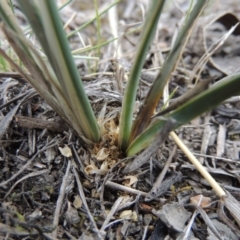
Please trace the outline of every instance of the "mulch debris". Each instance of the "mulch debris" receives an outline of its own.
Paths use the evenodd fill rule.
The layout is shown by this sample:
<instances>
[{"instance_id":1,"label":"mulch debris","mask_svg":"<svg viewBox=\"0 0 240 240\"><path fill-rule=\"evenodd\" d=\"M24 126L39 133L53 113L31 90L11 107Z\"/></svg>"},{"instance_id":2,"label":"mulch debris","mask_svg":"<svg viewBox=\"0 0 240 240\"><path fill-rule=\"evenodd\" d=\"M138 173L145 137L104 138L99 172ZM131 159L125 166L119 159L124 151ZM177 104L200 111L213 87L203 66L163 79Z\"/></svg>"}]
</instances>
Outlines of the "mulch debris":
<instances>
[{"instance_id":1,"label":"mulch debris","mask_svg":"<svg viewBox=\"0 0 240 240\"><path fill-rule=\"evenodd\" d=\"M208 183L202 177L170 138L150 157L149 161L136 170L125 175L122 170L129 160L117 149L116 132L123 94L121 82L114 80L124 79L130 68L139 35L138 31L131 35L123 35L131 26L137 26L142 19L142 7L135 1L122 1L119 6L120 32L122 36L120 40L122 55L121 59L111 59L115 51L112 45L106 46L98 67L99 75L93 76L88 71L91 62L75 60L81 74L89 98L96 114L101 113L104 129L111 134L104 135L102 142L93 146L88 145L72 131L40 96L15 72L0 73L0 239L138 239L212 239L240 239L240 233L238 223L224 207ZM233 97L211 111L185 125L177 130L177 134L223 188L229 192L236 200L240 202L240 108L239 97ZM161 57L165 57L171 46L172 37L182 16L180 9L186 10L186 1L176 1L178 5L168 4L160 20L158 41L154 41L149 53L141 77L141 86L137 95L136 110L146 94L157 72L146 70L155 67ZM190 81L191 71L202 55L203 48L191 45L194 41L190 39L179 65L173 75L169 87L171 92L178 87L174 99L193 87L195 81ZM222 64L223 60L240 62L239 48L240 36L236 34L233 41L224 45L212 56L211 63L204 67L201 78L212 77L217 81L237 68L220 70L212 63ZM204 12L207 16L214 10L215 18L227 8L229 13L240 20L240 6L234 0L213 2ZM86 3L67 28L69 32L78 26L83 18L88 20L95 11L89 7L87 1L82 1ZM96 26L93 24L81 33L83 41L96 45ZM217 22L216 29L212 28L208 31L207 40L201 37L202 41L206 41L210 44L219 38L219 31L227 32ZM74 1L74 5L61 11L63 22L67 22L74 9L78 9L79 1ZM103 38L108 39L110 35L106 15L102 24ZM70 40L72 49L82 47L77 36L72 36ZM159 177L166 163L168 166L163 174ZM104 9L105 5L104 1L100 1L100 6ZM146 7L146 1L140 1L142 6ZM158 188L152 189L158 179ZM155 53L161 50L162 56Z\"/></svg>"}]
</instances>

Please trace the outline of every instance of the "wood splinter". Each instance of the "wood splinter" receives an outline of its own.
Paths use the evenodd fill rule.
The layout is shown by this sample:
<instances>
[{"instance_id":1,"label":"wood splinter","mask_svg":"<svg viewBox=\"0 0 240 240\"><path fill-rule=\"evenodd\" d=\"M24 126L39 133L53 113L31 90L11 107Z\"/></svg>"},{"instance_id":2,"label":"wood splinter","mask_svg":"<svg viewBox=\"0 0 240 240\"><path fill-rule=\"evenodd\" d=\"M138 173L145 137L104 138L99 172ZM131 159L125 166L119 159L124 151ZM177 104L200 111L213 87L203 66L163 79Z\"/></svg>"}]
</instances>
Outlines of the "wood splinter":
<instances>
[{"instance_id":1,"label":"wood splinter","mask_svg":"<svg viewBox=\"0 0 240 240\"><path fill-rule=\"evenodd\" d=\"M17 122L20 127L34 129L34 128L41 129L45 129L50 130L54 132L63 132L68 130L68 127L66 123L53 122L46 120L39 119L28 117L17 115L15 117L15 121Z\"/></svg>"}]
</instances>

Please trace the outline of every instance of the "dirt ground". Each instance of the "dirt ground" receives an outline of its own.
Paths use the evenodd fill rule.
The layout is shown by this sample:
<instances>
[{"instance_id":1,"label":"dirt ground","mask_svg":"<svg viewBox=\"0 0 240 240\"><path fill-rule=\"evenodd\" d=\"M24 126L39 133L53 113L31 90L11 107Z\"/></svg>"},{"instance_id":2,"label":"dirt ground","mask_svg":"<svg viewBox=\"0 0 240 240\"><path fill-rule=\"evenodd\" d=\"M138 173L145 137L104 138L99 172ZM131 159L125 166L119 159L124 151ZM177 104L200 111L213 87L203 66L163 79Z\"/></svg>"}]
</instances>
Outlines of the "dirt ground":
<instances>
[{"instance_id":1,"label":"dirt ground","mask_svg":"<svg viewBox=\"0 0 240 240\"><path fill-rule=\"evenodd\" d=\"M126 175L120 171L128 159L117 149L116 134L113 130L117 128L123 94L116 82L118 74L128 75L139 38L140 30L128 35L128 31L141 25L149 1L126 0L117 5L116 11L101 17L101 41L105 42L117 35L118 40L102 46L99 61L75 57L77 65L93 108L97 116L101 113L105 122L104 128L112 134L105 135L101 143L89 146L68 127L52 109L18 73L0 71L0 239L130 239L201 239L240 239L239 223L226 208L222 206L221 201L209 184L199 173L170 136L149 161L137 170ZM169 85L169 92L176 90L173 100L192 88L198 80L212 78L212 85L225 76L238 72L240 68L240 26L236 25L240 18L240 5L238 1L212 0L204 11L193 31L179 63L171 78ZM191 151L220 185L225 190L240 202L240 106L239 95L226 101L214 109L175 131ZM138 92L136 110L140 105L169 50L189 3L185 0L168 1L159 22L157 34L149 51L141 77L141 85ZM72 17L65 29L68 34L95 15L94 4L83 0L76 0L60 12L64 25ZM96 22L81 30L81 38L76 34L69 38L72 50L98 44ZM203 65L199 63L208 50L218 42L235 24L235 30ZM166 164L168 166L161 182L156 196L149 195ZM110 1L98 1L100 11L110 5ZM94 57L98 55L96 51L81 52L81 56ZM25 26L26 22L20 11L16 11L20 23ZM111 14L115 16L117 26L114 25ZM163 106L161 100L158 110Z\"/></svg>"}]
</instances>

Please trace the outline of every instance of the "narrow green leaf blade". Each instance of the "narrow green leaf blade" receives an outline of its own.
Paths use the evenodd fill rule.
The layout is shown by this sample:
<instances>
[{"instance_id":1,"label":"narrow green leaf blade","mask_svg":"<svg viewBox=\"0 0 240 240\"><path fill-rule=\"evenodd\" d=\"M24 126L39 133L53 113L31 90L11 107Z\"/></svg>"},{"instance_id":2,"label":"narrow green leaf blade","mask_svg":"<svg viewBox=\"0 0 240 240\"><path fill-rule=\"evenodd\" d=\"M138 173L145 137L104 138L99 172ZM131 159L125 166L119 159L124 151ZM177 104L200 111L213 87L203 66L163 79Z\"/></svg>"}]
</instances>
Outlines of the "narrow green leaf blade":
<instances>
[{"instance_id":1,"label":"narrow green leaf blade","mask_svg":"<svg viewBox=\"0 0 240 240\"><path fill-rule=\"evenodd\" d=\"M223 101L227 99L232 96L240 94L240 73L227 77L223 79L212 87L200 94L190 100L175 110L175 111L168 115L168 118L171 118L175 120L174 126L172 127L171 131L187 123L191 120L195 118L205 112L208 111L218 105ZM135 139L132 143L127 150L127 155L131 156L137 153L146 147L152 142L154 138L161 130L165 121L160 119L156 119L144 132Z\"/></svg>"},{"instance_id":2,"label":"narrow green leaf blade","mask_svg":"<svg viewBox=\"0 0 240 240\"><path fill-rule=\"evenodd\" d=\"M84 135L89 139L96 142L100 140L100 130L89 101L86 94L80 77L74 62L62 24L59 16L57 7L54 1L45 0L39 1L19 0L22 8L39 39L40 42L61 85L73 112L78 120ZM37 16L32 16L31 11L35 11Z\"/></svg>"},{"instance_id":3,"label":"narrow green leaf blade","mask_svg":"<svg viewBox=\"0 0 240 240\"><path fill-rule=\"evenodd\" d=\"M162 69L158 75L154 83L149 91L147 96L144 102L141 107L138 115L134 123L130 142L132 142L141 132L145 130L149 123L152 115L163 93L163 90L166 84L175 68L182 53L184 47L186 43L190 32L195 23L202 11L208 0L200 0L202 1L197 1L194 7L185 20L174 44L166 60L163 65Z\"/></svg>"},{"instance_id":4,"label":"narrow green leaf blade","mask_svg":"<svg viewBox=\"0 0 240 240\"><path fill-rule=\"evenodd\" d=\"M97 17L95 17L91 19L78 28L73 31L67 35L67 39L68 38L72 36L76 33L80 31L90 24L95 21ZM101 12L99 13L99 17L106 13L109 9L119 3L122 0L117 0L115 1L105 9Z\"/></svg>"},{"instance_id":5,"label":"narrow green leaf blade","mask_svg":"<svg viewBox=\"0 0 240 240\"><path fill-rule=\"evenodd\" d=\"M143 29L137 51L125 91L122 110L120 120L119 142L119 146L124 150L127 148L132 127L133 113L137 90L139 82L140 73L145 60L146 55L154 35L163 6L165 1L163 0L153 0L150 7Z\"/></svg>"},{"instance_id":6,"label":"narrow green leaf blade","mask_svg":"<svg viewBox=\"0 0 240 240\"><path fill-rule=\"evenodd\" d=\"M34 51L33 47L25 38L19 37L21 36L20 32L17 34L11 31L9 31L3 26L3 31L8 40L11 44L12 47L26 67L32 75L27 74L0 48L0 55L4 57L8 61L12 68L19 72L23 78L31 84L38 92L49 104L55 111L73 127L80 136L82 136L82 132L74 115L71 110L68 103L63 95L61 90L56 83L55 76L52 76L51 72L49 72L43 61L35 61L35 59L41 59L41 57L37 56L38 52ZM24 50L29 47L28 53ZM34 53L36 54L34 58L32 57ZM29 56L31 50L33 51ZM23 48L20 46L26 46Z\"/></svg>"}]
</instances>

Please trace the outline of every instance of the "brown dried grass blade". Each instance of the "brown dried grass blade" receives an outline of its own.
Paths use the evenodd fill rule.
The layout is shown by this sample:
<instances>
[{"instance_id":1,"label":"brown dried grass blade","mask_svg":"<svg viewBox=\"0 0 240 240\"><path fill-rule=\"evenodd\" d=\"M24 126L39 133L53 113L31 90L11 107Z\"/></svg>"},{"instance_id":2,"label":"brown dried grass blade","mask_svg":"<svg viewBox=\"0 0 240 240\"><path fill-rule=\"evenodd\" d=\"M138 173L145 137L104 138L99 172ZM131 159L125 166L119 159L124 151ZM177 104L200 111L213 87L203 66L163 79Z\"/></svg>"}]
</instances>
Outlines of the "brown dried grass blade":
<instances>
[{"instance_id":1,"label":"brown dried grass blade","mask_svg":"<svg viewBox=\"0 0 240 240\"><path fill-rule=\"evenodd\" d=\"M240 228L240 205L239 201L238 201L227 191L226 190L227 194L227 197L223 199L224 203L225 207L226 207L239 226Z\"/></svg>"},{"instance_id":2,"label":"brown dried grass blade","mask_svg":"<svg viewBox=\"0 0 240 240\"><path fill-rule=\"evenodd\" d=\"M240 217L240 203L227 191L226 190L227 196L227 197L222 198L219 202L217 211L219 219L223 222L230 228L231 228L238 237L240 237L239 223ZM232 220L231 221L228 217L225 212L225 211L224 207L228 209L228 211L237 223L236 225Z\"/></svg>"}]
</instances>

